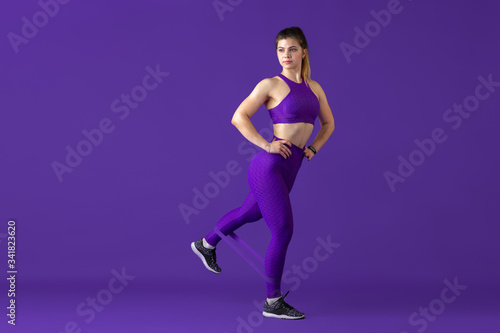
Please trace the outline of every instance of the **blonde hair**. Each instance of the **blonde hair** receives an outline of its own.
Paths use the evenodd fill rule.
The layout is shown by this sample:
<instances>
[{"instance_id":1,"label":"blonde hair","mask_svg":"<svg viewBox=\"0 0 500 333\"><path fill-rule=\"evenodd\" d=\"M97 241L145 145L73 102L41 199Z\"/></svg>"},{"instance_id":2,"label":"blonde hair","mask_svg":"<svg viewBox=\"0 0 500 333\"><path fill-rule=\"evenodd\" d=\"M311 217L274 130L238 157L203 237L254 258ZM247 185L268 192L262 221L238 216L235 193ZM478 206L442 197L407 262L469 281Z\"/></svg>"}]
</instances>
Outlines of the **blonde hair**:
<instances>
[{"instance_id":1,"label":"blonde hair","mask_svg":"<svg viewBox=\"0 0 500 333\"><path fill-rule=\"evenodd\" d=\"M309 54L308 51L302 61L302 75L304 79L308 84L311 79L311 71L309 58Z\"/></svg>"},{"instance_id":2,"label":"blonde hair","mask_svg":"<svg viewBox=\"0 0 500 333\"><path fill-rule=\"evenodd\" d=\"M307 51L305 56L302 60L301 73L303 78L306 82L308 84L311 79L311 72L309 56L309 50L306 38L301 28L297 27L290 27L280 31L277 35L275 39L275 48L278 49L278 42L283 39L290 38L294 38L298 42L302 49L308 50Z\"/></svg>"}]
</instances>

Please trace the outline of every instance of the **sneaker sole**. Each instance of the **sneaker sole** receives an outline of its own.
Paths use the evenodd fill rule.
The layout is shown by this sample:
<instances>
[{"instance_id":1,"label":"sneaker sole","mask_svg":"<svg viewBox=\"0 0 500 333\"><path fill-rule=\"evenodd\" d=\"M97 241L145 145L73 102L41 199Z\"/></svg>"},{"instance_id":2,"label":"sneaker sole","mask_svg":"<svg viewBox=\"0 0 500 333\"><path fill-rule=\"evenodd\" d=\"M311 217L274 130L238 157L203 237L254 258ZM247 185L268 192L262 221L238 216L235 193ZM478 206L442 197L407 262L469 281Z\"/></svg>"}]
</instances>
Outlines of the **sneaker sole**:
<instances>
[{"instance_id":1,"label":"sneaker sole","mask_svg":"<svg viewBox=\"0 0 500 333\"><path fill-rule=\"evenodd\" d=\"M191 244L191 248L194 253L201 259L205 267L210 271L216 274L220 274L222 272L218 272L209 267L209 266L206 261L202 253L198 251L198 250L195 245L195 242L192 242Z\"/></svg>"},{"instance_id":2,"label":"sneaker sole","mask_svg":"<svg viewBox=\"0 0 500 333\"><path fill-rule=\"evenodd\" d=\"M294 320L304 319L305 317L306 316L297 317L293 317L285 315L278 315L271 313L263 311L263 313L262 313L264 317L273 318L281 319Z\"/></svg>"}]
</instances>

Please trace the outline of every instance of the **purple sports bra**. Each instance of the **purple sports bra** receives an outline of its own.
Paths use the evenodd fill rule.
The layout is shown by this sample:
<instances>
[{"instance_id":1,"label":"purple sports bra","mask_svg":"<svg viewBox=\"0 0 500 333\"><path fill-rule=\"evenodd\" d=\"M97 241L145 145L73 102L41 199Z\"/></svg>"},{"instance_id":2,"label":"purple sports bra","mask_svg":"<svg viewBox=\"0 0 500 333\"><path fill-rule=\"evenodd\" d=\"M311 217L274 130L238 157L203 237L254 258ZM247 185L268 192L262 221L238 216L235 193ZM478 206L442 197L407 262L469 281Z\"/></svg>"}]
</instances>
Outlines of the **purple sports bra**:
<instances>
[{"instance_id":1,"label":"purple sports bra","mask_svg":"<svg viewBox=\"0 0 500 333\"><path fill-rule=\"evenodd\" d=\"M276 107L269 109L270 116L274 124L281 123L291 123L306 122L314 125L315 120L319 114L320 106L318 99L303 79L300 84L293 81L281 74L278 75L286 82L290 89L289 94Z\"/></svg>"}]
</instances>

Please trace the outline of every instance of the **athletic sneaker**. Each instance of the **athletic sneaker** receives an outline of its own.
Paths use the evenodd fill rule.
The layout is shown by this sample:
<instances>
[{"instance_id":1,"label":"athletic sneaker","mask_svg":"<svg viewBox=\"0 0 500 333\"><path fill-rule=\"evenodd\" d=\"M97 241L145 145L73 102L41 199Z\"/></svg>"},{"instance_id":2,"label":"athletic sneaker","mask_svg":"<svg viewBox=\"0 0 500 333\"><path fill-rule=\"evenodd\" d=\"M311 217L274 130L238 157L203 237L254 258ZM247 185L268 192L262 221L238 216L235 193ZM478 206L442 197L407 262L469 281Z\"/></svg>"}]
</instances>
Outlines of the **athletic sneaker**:
<instances>
[{"instance_id":1,"label":"athletic sneaker","mask_svg":"<svg viewBox=\"0 0 500 333\"><path fill-rule=\"evenodd\" d=\"M305 315L294 308L285 302L284 299L288 294L288 292L283 296L281 297L272 304L270 306L266 299L264 310L262 314L266 317L272 318L287 319L293 320L300 319L304 319Z\"/></svg>"},{"instance_id":2,"label":"athletic sneaker","mask_svg":"<svg viewBox=\"0 0 500 333\"><path fill-rule=\"evenodd\" d=\"M216 256L215 249L208 249L203 246L203 239L191 243L191 248L196 255L200 258L207 269L217 274L221 274L221 268L217 265L216 260Z\"/></svg>"}]
</instances>

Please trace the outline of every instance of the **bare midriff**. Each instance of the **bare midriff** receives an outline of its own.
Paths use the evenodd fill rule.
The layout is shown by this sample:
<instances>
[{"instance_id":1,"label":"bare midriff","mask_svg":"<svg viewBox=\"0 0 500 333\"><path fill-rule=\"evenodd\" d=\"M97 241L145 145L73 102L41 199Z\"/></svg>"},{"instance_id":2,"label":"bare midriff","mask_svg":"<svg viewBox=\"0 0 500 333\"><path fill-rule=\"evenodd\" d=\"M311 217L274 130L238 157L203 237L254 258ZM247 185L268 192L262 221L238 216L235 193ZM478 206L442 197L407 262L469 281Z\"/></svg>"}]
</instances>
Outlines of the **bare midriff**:
<instances>
[{"instance_id":1,"label":"bare midriff","mask_svg":"<svg viewBox=\"0 0 500 333\"><path fill-rule=\"evenodd\" d=\"M284 139L289 141L295 145L303 148L306 144L308 140L312 133L314 126L309 123L299 122L301 123L279 123L273 125L274 135L279 138Z\"/></svg>"}]
</instances>

